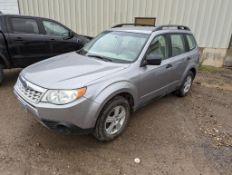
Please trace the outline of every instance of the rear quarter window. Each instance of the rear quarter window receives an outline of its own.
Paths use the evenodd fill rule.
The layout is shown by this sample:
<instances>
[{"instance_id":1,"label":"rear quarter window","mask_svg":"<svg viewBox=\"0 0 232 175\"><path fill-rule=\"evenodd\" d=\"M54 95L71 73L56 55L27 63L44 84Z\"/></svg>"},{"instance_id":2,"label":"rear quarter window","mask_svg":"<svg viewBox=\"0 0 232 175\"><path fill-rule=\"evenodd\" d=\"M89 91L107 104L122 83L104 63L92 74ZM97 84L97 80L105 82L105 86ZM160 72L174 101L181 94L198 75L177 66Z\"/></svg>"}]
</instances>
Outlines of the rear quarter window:
<instances>
[{"instance_id":1,"label":"rear quarter window","mask_svg":"<svg viewBox=\"0 0 232 175\"><path fill-rule=\"evenodd\" d=\"M186 35L187 43L188 41L189 50L192 50L196 48L196 42L193 36L194 35Z\"/></svg>"}]
</instances>

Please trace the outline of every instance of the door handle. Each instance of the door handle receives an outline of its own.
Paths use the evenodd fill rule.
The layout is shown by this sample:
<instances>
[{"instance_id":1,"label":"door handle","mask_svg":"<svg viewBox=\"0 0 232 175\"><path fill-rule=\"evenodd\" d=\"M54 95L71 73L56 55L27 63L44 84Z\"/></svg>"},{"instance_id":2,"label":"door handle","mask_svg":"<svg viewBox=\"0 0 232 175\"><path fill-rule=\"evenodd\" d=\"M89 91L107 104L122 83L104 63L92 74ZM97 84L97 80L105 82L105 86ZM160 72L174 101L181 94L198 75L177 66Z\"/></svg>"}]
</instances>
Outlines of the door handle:
<instances>
[{"instance_id":1,"label":"door handle","mask_svg":"<svg viewBox=\"0 0 232 175\"><path fill-rule=\"evenodd\" d=\"M56 40L53 38L49 40L54 41Z\"/></svg>"},{"instance_id":2,"label":"door handle","mask_svg":"<svg viewBox=\"0 0 232 175\"><path fill-rule=\"evenodd\" d=\"M191 58L192 57L187 57L187 61L189 61Z\"/></svg>"},{"instance_id":3,"label":"door handle","mask_svg":"<svg viewBox=\"0 0 232 175\"><path fill-rule=\"evenodd\" d=\"M173 67L172 64L167 64L166 67L167 69Z\"/></svg>"},{"instance_id":4,"label":"door handle","mask_svg":"<svg viewBox=\"0 0 232 175\"><path fill-rule=\"evenodd\" d=\"M23 39L24 38L18 37L14 40L17 41L23 41Z\"/></svg>"}]
</instances>

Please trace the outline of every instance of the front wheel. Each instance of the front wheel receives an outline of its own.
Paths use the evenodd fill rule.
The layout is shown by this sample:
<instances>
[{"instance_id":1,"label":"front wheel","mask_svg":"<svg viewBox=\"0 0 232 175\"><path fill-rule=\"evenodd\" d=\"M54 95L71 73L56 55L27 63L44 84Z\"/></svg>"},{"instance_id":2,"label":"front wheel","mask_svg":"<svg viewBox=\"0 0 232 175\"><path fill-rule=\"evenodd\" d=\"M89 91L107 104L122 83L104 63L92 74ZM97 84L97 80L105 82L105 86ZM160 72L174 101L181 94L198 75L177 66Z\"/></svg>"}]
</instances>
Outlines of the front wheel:
<instances>
[{"instance_id":1,"label":"front wheel","mask_svg":"<svg viewBox=\"0 0 232 175\"><path fill-rule=\"evenodd\" d=\"M127 125L130 115L130 106L128 100L123 97L119 96L117 96L107 103L103 109L97 121L95 128L94 135L97 140L102 141L110 141L114 139L120 135L125 129Z\"/></svg>"},{"instance_id":2,"label":"front wheel","mask_svg":"<svg viewBox=\"0 0 232 175\"><path fill-rule=\"evenodd\" d=\"M0 68L0 85L2 83L4 76L3 70L4 69Z\"/></svg>"},{"instance_id":3,"label":"front wheel","mask_svg":"<svg viewBox=\"0 0 232 175\"><path fill-rule=\"evenodd\" d=\"M193 80L193 76L194 77L192 72L189 72L185 78L182 84L178 90L176 92L177 96L182 97L186 96L189 92L191 88Z\"/></svg>"}]
</instances>

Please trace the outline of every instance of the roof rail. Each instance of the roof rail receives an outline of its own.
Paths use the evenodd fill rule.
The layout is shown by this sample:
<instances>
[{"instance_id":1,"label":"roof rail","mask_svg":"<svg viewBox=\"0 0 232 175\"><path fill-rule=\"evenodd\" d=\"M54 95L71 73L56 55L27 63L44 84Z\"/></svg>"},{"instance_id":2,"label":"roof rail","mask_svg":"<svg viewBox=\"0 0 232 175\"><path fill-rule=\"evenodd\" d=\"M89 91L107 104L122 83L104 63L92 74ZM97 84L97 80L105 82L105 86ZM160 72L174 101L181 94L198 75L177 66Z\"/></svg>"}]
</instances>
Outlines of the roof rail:
<instances>
[{"instance_id":1,"label":"roof rail","mask_svg":"<svg viewBox=\"0 0 232 175\"><path fill-rule=\"evenodd\" d=\"M160 25L162 26L157 26L153 31L153 32L156 31L167 29L172 29L173 28L179 30L186 30L190 31L190 28L186 26L180 25Z\"/></svg>"},{"instance_id":2,"label":"roof rail","mask_svg":"<svg viewBox=\"0 0 232 175\"><path fill-rule=\"evenodd\" d=\"M170 29L185 30L190 31L190 28L186 26L180 25L161 25L159 26L143 24L127 23L121 23L123 24L118 24L112 27L113 28L127 26L146 26L155 27L155 30L154 28L153 32L162 30L166 29Z\"/></svg>"},{"instance_id":3,"label":"roof rail","mask_svg":"<svg viewBox=\"0 0 232 175\"><path fill-rule=\"evenodd\" d=\"M113 28L127 26L149 26L156 27L153 25L142 24L128 23L121 23L123 24L118 24L112 27Z\"/></svg>"}]
</instances>

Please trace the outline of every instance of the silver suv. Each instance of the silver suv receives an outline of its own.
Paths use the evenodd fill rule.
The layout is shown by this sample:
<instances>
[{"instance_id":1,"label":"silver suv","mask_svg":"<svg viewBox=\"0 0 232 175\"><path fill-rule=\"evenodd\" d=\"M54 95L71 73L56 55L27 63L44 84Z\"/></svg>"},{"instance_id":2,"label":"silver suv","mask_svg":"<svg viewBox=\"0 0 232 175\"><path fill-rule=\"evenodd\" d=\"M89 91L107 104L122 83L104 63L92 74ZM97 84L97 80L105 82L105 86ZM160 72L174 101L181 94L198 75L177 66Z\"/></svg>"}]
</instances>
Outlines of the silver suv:
<instances>
[{"instance_id":1,"label":"silver suv","mask_svg":"<svg viewBox=\"0 0 232 175\"><path fill-rule=\"evenodd\" d=\"M108 141L112 140L121 134L127 126L131 113L151 100L165 95L174 91L179 96L185 96L189 91L196 73L199 60L199 51L195 40L189 28L184 26L140 26L125 24L121 24L101 33L79 51L60 55L25 68L21 73L14 88L14 91L18 99L25 108L34 114L39 122L48 128L55 129L67 133L87 133L91 132L99 140L104 141Z\"/></svg>"}]
</instances>

